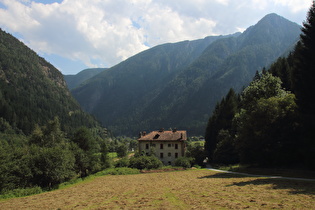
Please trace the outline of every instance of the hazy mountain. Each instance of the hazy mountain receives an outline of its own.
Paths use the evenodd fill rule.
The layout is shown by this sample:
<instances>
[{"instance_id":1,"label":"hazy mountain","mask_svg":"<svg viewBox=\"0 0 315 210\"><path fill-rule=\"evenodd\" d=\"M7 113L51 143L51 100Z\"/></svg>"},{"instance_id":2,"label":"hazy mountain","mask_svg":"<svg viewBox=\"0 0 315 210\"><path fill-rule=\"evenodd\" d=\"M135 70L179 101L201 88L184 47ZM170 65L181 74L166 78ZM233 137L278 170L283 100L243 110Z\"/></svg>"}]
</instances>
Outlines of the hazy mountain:
<instances>
[{"instance_id":1,"label":"hazy mountain","mask_svg":"<svg viewBox=\"0 0 315 210\"><path fill-rule=\"evenodd\" d=\"M108 68L90 68L81 71L75 75L64 75L64 78L66 82L68 87L70 90L78 87L82 84L87 80L93 77L98 74L107 69Z\"/></svg>"},{"instance_id":2,"label":"hazy mountain","mask_svg":"<svg viewBox=\"0 0 315 210\"><path fill-rule=\"evenodd\" d=\"M48 120L52 120L57 115L64 130L69 131L83 125L90 126L99 124L90 115L83 112L80 106L71 95L67 88L62 74L56 68L39 56L16 38L0 29L0 114L1 122L7 122L16 129L22 130L25 134L29 134L34 128L35 124L42 125L46 124Z\"/></svg>"},{"instance_id":3,"label":"hazy mountain","mask_svg":"<svg viewBox=\"0 0 315 210\"><path fill-rule=\"evenodd\" d=\"M190 134L203 134L209 116L217 102L224 96L231 87L239 90L250 82L254 75L256 70L260 70L271 63L296 43L300 33L300 26L285 19L275 14L271 14L266 16L255 25L250 27L242 33L226 36L208 37L202 40L190 41L161 45L140 53L96 76L91 79L84 85L73 91L73 95L85 109L94 115L117 134L135 135L141 130L152 130L162 127L166 128L175 127L188 130Z\"/></svg>"}]
</instances>

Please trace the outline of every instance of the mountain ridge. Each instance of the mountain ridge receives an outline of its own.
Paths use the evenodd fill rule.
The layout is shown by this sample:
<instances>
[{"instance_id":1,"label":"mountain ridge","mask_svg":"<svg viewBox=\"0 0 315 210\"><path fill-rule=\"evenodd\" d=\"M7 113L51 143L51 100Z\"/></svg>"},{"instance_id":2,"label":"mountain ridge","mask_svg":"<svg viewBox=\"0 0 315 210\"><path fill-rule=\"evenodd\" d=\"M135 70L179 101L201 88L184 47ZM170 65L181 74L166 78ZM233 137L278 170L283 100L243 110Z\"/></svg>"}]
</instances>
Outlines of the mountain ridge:
<instances>
[{"instance_id":1,"label":"mountain ridge","mask_svg":"<svg viewBox=\"0 0 315 210\"><path fill-rule=\"evenodd\" d=\"M58 117L62 126L63 130L69 132L78 127L84 125L88 126L99 125L97 121L91 116L83 111L78 103L72 96L70 92L67 88L66 83L61 72L43 58L39 56L22 42L11 35L0 29L0 118L10 124L13 128L22 132L27 135L32 132L36 125L45 125L48 121Z\"/></svg>"},{"instance_id":2,"label":"mountain ridge","mask_svg":"<svg viewBox=\"0 0 315 210\"><path fill-rule=\"evenodd\" d=\"M227 92L231 88L239 90L250 82L257 70L269 65L296 42L300 33L300 26L275 14L268 14L257 23L241 33L228 36L218 36L211 42L203 45L202 53L191 56L187 50L187 43L195 43L185 41L170 45L180 47L180 54L174 55L175 49L171 50L164 48L167 44L144 51L130 58L92 79L83 86L71 92L84 109L97 116L105 125L110 127L117 134L135 135L141 130L151 130L163 127L178 127L189 130L191 134L202 135L204 131L206 122L215 105ZM158 69L161 69L162 74L150 74ZM126 64L137 63L136 69ZM99 88L92 87L96 82L100 84ZM160 51L152 52L161 48L169 51ZM160 65L160 68L151 69L150 67ZM176 66L177 61L182 62L180 67ZM146 80L147 75L152 77Z\"/></svg>"}]
</instances>

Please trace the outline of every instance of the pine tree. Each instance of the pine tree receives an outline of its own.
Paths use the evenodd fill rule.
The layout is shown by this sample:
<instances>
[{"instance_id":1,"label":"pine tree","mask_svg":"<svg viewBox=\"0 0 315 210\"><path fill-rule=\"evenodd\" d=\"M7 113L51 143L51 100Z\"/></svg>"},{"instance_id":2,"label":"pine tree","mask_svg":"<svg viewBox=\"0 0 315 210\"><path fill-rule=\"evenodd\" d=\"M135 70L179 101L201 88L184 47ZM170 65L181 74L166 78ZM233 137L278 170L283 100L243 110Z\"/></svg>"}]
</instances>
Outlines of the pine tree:
<instances>
[{"instance_id":1,"label":"pine tree","mask_svg":"<svg viewBox=\"0 0 315 210\"><path fill-rule=\"evenodd\" d=\"M223 98L221 102L217 104L215 109L212 115L209 119L208 124L206 130L205 141L205 149L209 158L212 159L213 154L220 139L218 139L218 135L221 129L227 130L231 129L232 125L232 119L233 119L238 107L238 97L234 90L232 89L231 88L225 98Z\"/></svg>"},{"instance_id":2,"label":"pine tree","mask_svg":"<svg viewBox=\"0 0 315 210\"><path fill-rule=\"evenodd\" d=\"M294 91L296 95L298 105L302 114L311 114L314 116L315 111L313 106L315 105L314 100L311 100L314 94L315 90L314 79L315 81L315 2L314 2L308 13L307 21L303 23L302 33L300 37L300 41L296 47L295 53L296 57L296 60L293 72L293 83Z\"/></svg>"},{"instance_id":3,"label":"pine tree","mask_svg":"<svg viewBox=\"0 0 315 210\"><path fill-rule=\"evenodd\" d=\"M315 117L315 103L313 98L315 90L315 24L315 3L314 1L308 13L307 20L303 24L302 33L300 36L300 40L295 49L295 59L296 57L294 68L292 73L293 85L293 90L296 96L298 108L300 113L301 118L302 130L302 136L306 157L307 162L315 167L315 131L314 133L315 123L314 119Z\"/></svg>"}]
</instances>

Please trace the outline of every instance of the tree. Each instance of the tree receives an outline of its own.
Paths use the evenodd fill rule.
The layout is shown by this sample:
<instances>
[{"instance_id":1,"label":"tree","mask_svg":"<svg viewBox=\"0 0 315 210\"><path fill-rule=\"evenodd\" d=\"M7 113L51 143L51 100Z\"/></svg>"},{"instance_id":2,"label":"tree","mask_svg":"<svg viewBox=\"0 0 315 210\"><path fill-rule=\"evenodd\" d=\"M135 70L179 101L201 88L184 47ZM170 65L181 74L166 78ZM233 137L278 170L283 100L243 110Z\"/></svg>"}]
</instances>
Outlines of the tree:
<instances>
[{"instance_id":1,"label":"tree","mask_svg":"<svg viewBox=\"0 0 315 210\"><path fill-rule=\"evenodd\" d=\"M162 166L163 164L157 157L153 156L140 156L138 157L134 157L130 158L130 167L132 168L136 168L141 170L144 169L156 169Z\"/></svg>"},{"instance_id":2,"label":"tree","mask_svg":"<svg viewBox=\"0 0 315 210\"><path fill-rule=\"evenodd\" d=\"M242 94L241 101L242 106L240 112L237 113L234 119L234 123L237 129L236 142L238 152L242 163L246 163L264 165L282 165L297 160L296 144L297 122L295 96L285 91L281 87L281 80L278 78L273 76L269 73L265 73L260 80L252 82L250 86L245 89Z\"/></svg>"},{"instance_id":3,"label":"tree","mask_svg":"<svg viewBox=\"0 0 315 210\"><path fill-rule=\"evenodd\" d=\"M96 145L96 143L94 139L93 138L91 133L87 127L80 127L75 133L72 139L72 141L78 145L83 151L89 151L95 149Z\"/></svg>"},{"instance_id":4,"label":"tree","mask_svg":"<svg viewBox=\"0 0 315 210\"><path fill-rule=\"evenodd\" d=\"M202 144L198 143L190 143L187 147L186 157L190 157L193 160L192 163L194 166L195 164L201 166L203 165L203 162L206 156L205 155L204 146Z\"/></svg>"},{"instance_id":5,"label":"tree","mask_svg":"<svg viewBox=\"0 0 315 210\"><path fill-rule=\"evenodd\" d=\"M124 144L122 144L118 146L116 150L117 154L117 156L121 158L121 157L125 157L127 154L127 146Z\"/></svg>"},{"instance_id":6,"label":"tree","mask_svg":"<svg viewBox=\"0 0 315 210\"><path fill-rule=\"evenodd\" d=\"M38 185L42 187L47 187L51 188L57 185L74 177L75 176L74 169L75 159L73 154L69 149L58 146L54 147L44 147L32 146L31 149L31 156L30 167L32 171L33 176L31 180L34 185Z\"/></svg>"},{"instance_id":7,"label":"tree","mask_svg":"<svg viewBox=\"0 0 315 210\"><path fill-rule=\"evenodd\" d=\"M307 20L303 24L302 32L300 36L300 40L295 49L295 61L292 74L293 76L293 89L296 96L297 101L298 109L300 113L302 126L302 135L303 145L305 152L306 156L305 158L314 169L315 167L315 130L314 132L315 124L314 120L315 116L315 102L313 98L315 90L315 25L315 3L314 1L308 13Z\"/></svg>"},{"instance_id":8,"label":"tree","mask_svg":"<svg viewBox=\"0 0 315 210\"><path fill-rule=\"evenodd\" d=\"M216 148L213 155L213 162L217 164L222 164L226 165L231 164L235 164L239 162L239 158L238 154L236 150L235 144L235 140L234 136L231 135L229 130L223 130L223 129L219 131L218 135L218 139L220 139L221 140L217 143Z\"/></svg>"},{"instance_id":9,"label":"tree","mask_svg":"<svg viewBox=\"0 0 315 210\"><path fill-rule=\"evenodd\" d=\"M225 98L223 98L221 102L217 104L214 111L212 115L209 119L206 130L205 139L205 149L209 158L212 159L213 153L219 140L218 138L218 134L221 129L227 129L227 130L232 128L232 119L233 119L236 112L237 112L238 108L239 101L238 96L233 89L230 89L230 90Z\"/></svg>"}]
</instances>

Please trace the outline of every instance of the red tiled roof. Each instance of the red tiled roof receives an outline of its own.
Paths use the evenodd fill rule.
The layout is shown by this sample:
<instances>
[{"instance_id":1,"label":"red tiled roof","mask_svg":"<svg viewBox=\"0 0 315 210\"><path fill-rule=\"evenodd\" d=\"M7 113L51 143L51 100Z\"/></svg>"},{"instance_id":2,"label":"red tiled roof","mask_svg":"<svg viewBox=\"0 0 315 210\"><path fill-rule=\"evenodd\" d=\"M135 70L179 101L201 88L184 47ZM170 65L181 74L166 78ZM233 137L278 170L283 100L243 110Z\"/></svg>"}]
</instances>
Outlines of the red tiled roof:
<instances>
[{"instance_id":1,"label":"red tiled roof","mask_svg":"<svg viewBox=\"0 0 315 210\"><path fill-rule=\"evenodd\" d=\"M180 131L153 131L148 134L144 135L141 135L141 137L137 139L140 141L178 141L187 140L187 138L186 131L182 131L184 130Z\"/></svg>"}]
</instances>

